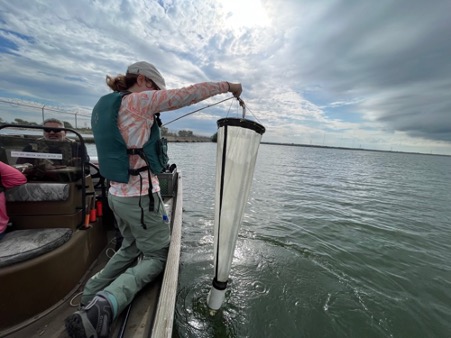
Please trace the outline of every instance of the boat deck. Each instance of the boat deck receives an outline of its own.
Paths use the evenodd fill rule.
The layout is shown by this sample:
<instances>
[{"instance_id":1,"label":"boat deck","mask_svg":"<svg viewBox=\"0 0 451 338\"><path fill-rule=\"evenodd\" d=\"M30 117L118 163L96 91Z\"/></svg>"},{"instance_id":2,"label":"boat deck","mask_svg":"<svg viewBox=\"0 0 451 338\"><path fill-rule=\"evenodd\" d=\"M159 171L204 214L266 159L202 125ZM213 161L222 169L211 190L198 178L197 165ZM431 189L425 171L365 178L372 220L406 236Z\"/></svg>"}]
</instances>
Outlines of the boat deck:
<instances>
[{"instance_id":1,"label":"boat deck","mask_svg":"<svg viewBox=\"0 0 451 338\"><path fill-rule=\"evenodd\" d=\"M171 337L174 305L175 301L175 290L177 289L181 230L181 204L172 208L173 198L164 201L168 205L169 210L173 209L173 215L171 241L166 268L156 280L146 286L135 298L129 307L125 309L112 325L111 337ZM65 331L64 322L65 318L77 310L84 284L93 275L103 267L114 252L114 232L110 231L108 235L109 241L107 246L102 252L85 275L81 283L68 295L52 308L29 320L25 323L21 323L21 328L12 332L14 330L3 331L1 337L21 338L26 337L32 338L36 337L57 338L69 337ZM181 182L179 182L179 192L181 195Z\"/></svg>"},{"instance_id":2,"label":"boat deck","mask_svg":"<svg viewBox=\"0 0 451 338\"><path fill-rule=\"evenodd\" d=\"M66 333L64 326L64 319L76 311L79 303L83 286L87 279L97 272L105 265L109 258L107 254L111 255L114 251L114 235L112 232L109 237L112 239L108 245L88 272L80 285L64 299L46 314L42 314L38 317L33 318L29 320L30 324L16 333L9 334L5 337L15 337L19 338L28 337L47 337L51 338L62 337L69 337ZM124 337L134 337L137 330L145 330L148 332L151 328L149 323L139 323L138 318L153 318L155 314L149 313L155 310L155 304L158 300L162 276L162 274L158 279L145 287L135 299L132 304L128 318L128 324L124 330ZM122 329L122 324L127 313L126 309L115 322L112 328L112 336L116 338Z\"/></svg>"}]
</instances>

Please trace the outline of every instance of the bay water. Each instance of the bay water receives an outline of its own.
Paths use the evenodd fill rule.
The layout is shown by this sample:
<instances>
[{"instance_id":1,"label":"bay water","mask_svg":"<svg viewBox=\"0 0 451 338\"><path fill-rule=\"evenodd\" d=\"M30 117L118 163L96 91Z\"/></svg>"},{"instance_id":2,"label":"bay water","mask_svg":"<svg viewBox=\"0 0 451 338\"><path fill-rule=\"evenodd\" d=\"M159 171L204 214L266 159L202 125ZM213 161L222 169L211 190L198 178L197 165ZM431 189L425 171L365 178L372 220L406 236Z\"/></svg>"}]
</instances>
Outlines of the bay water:
<instances>
[{"instance_id":1,"label":"bay water","mask_svg":"<svg viewBox=\"0 0 451 338\"><path fill-rule=\"evenodd\" d=\"M173 337L419 337L451 337L451 157L428 155L274 145L261 144L249 200L239 234L224 305L216 314L211 315L205 302L213 276L213 240L216 143L169 143L170 163L176 163L183 176L183 229L181 262Z\"/></svg>"}]
</instances>

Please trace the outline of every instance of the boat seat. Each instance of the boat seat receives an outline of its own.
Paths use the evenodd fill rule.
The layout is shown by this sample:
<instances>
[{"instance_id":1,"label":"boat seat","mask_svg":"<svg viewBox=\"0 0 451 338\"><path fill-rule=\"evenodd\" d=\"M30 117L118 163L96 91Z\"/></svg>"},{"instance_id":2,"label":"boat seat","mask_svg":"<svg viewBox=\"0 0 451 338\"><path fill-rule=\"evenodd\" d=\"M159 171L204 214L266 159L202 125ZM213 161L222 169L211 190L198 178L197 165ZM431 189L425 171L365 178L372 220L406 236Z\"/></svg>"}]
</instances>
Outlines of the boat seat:
<instances>
[{"instance_id":1,"label":"boat seat","mask_svg":"<svg viewBox=\"0 0 451 338\"><path fill-rule=\"evenodd\" d=\"M65 183L28 183L16 187L12 189L6 190L6 200L9 202L22 202L55 201L66 201L69 197L69 185Z\"/></svg>"},{"instance_id":2,"label":"boat seat","mask_svg":"<svg viewBox=\"0 0 451 338\"><path fill-rule=\"evenodd\" d=\"M28 260L42 255L53 250L67 242L71 238L72 230L68 228L52 228L48 229L40 229L18 230L7 232L4 237L0 241L0 268Z\"/></svg>"},{"instance_id":3,"label":"boat seat","mask_svg":"<svg viewBox=\"0 0 451 338\"><path fill-rule=\"evenodd\" d=\"M82 192L78 182L57 183L51 182L29 182L25 184L5 191L8 213L13 225L13 229L18 230L45 228L70 228L75 229L81 224L82 218Z\"/></svg>"}]
</instances>

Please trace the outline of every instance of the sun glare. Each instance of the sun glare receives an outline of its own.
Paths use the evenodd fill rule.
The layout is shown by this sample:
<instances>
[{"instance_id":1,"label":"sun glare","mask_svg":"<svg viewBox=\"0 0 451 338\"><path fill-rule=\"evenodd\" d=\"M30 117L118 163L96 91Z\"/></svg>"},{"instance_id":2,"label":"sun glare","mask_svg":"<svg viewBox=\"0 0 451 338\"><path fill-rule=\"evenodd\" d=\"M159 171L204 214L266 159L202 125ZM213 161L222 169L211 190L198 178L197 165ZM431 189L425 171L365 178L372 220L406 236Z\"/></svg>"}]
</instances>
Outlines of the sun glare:
<instances>
[{"instance_id":1,"label":"sun glare","mask_svg":"<svg viewBox=\"0 0 451 338\"><path fill-rule=\"evenodd\" d=\"M260 0L222 0L221 3L225 16L226 24L237 28L244 27L250 28L267 26L271 23L268 15Z\"/></svg>"}]
</instances>

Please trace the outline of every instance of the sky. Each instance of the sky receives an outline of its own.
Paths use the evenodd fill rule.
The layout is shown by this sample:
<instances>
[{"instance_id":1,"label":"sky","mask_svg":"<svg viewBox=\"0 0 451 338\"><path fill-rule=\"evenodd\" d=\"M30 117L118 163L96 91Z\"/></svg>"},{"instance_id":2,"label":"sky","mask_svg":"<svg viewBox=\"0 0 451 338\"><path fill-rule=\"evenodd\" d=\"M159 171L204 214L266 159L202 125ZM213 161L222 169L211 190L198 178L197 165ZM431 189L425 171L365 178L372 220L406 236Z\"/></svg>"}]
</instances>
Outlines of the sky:
<instances>
[{"instance_id":1,"label":"sky","mask_svg":"<svg viewBox=\"0 0 451 338\"><path fill-rule=\"evenodd\" d=\"M164 76L168 89L177 88L200 82L213 81L241 82L243 89L242 98L246 105L246 117L262 124L267 129L261 141L442 154L451 155L451 39L450 0L238 0L76 0L49 1L45 0L0 0L0 118L5 122L19 118L29 121L42 122L42 117L57 117L81 127L90 125L89 115L99 97L109 92L104 76L123 74L129 64L143 60L154 64ZM218 118L243 116L236 99L214 104L231 96L223 94L180 110L162 113L162 119L169 131L190 130L195 134L210 136L216 132ZM201 108L205 108L171 123L176 118Z\"/></svg>"}]
</instances>

